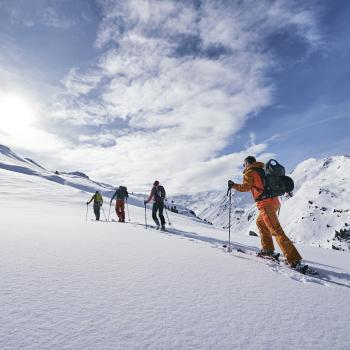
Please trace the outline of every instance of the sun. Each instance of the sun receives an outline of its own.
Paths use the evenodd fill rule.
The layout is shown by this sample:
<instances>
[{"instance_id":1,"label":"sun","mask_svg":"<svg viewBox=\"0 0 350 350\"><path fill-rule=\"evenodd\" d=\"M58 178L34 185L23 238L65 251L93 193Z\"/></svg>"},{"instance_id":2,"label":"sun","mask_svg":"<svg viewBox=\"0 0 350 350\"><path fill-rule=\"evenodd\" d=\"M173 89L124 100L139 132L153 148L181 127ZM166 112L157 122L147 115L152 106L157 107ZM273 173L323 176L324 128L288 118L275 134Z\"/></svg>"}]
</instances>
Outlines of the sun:
<instances>
[{"instance_id":1,"label":"sun","mask_svg":"<svg viewBox=\"0 0 350 350\"><path fill-rule=\"evenodd\" d=\"M26 129L30 127L35 121L35 116L34 109L29 102L29 101L24 98L17 95L11 94L0 94L0 130L6 133L11 134L23 133Z\"/></svg>"}]
</instances>

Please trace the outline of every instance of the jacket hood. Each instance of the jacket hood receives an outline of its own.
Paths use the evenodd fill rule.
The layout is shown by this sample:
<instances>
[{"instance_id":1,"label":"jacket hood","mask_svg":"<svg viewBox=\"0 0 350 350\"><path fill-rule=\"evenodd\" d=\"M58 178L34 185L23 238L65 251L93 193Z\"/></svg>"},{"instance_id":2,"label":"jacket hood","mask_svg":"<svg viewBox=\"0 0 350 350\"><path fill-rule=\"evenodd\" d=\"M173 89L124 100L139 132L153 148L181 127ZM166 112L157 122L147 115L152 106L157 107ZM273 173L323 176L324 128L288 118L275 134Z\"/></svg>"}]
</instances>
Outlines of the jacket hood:
<instances>
[{"instance_id":1,"label":"jacket hood","mask_svg":"<svg viewBox=\"0 0 350 350\"><path fill-rule=\"evenodd\" d=\"M264 168L264 163L262 162L256 162L250 165L246 168L244 169L243 173L244 173L254 168Z\"/></svg>"}]
</instances>

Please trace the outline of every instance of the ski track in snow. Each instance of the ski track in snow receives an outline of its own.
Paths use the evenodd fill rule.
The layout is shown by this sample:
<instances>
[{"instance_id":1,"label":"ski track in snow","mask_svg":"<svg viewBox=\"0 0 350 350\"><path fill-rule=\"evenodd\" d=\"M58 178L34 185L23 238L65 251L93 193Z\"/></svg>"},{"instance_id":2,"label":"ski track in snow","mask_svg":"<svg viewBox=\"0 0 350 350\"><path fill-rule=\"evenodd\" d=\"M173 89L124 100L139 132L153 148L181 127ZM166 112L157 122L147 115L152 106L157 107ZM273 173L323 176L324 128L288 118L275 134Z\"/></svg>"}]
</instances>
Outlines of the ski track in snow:
<instances>
[{"instance_id":1,"label":"ski track in snow","mask_svg":"<svg viewBox=\"0 0 350 350\"><path fill-rule=\"evenodd\" d=\"M255 256L255 255L258 250L256 247L247 247L247 246L238 244L235 242L230 245L236 250L240 250L249 248L248 252L244 253L239 251L233 251L228 254L237 257L242 254L248 256L255 262L264 264L273 270L285 276L304 283L312 282L331 287L333 283L345 287L350 288L350 275L347 273L340 273L322 268L317 267L317 271L319 272L319 276L304 275L294 271L289 268L282 263L278 264L272 261L263 260ZM214 238L201 235L191 232L181 231L170 227L166 232L158 231L162 233L176 235L187 238L190 242L204 242L209 243L212 247L221 249L226 253L226 249L222 249L222 246L227 243L227 241L219 240ZM337 279L332 280L332 276L340 280L345 282L343 283L336 280ZM144 226L144 224L138 223L134 223L134 225L139 225ZM313 262L309 262L310 266L316 264ZM154 226L148 225L151 228L156 230Z\"/></svg>"},{"instance_id":2,"label":"ski track in snow","mask_svg":"<svg viewBox=\"0 0 350 350\"><path fill-rule=\"evenodd\" d=\"M227 232L186 217L169 213L173 225L167 233L143 228L144 211L138 198L132 198L130 207L131 223L93 222L91 205L86 220L86 202L92 194L39 177L0 169L0 202L1 206L0 261L1 282L0 289L0 349L233 349L349 349L349 336L350 292L348 288L297 273L283 266L252 256L259 248L258 238L232 234L233 248L247 250L249 255L238 252L226 253L222 247L227 238ZM298 245L307 263L321 271L322 275L348 285L350 276L350 255L346 253ZM77 179L82 184L92 186L85 180ZM151 213L147 210L148 219L151 224ZM115 212L111 209L111 218L115 219Z\"/></svg>"}]
</instances>

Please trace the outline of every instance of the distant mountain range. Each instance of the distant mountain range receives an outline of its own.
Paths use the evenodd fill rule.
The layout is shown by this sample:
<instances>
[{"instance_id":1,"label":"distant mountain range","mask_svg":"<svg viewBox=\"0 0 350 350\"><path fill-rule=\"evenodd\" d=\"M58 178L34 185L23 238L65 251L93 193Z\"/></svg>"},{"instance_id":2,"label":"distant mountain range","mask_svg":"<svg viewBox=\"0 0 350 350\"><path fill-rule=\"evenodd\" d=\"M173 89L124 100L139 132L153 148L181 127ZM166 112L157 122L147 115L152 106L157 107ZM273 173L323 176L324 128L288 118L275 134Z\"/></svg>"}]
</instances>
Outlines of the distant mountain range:
<instances>
[{"instance_id":1,"label":"distant mountain range","mask_svg":"<svg viewBox=\"0 0 350 350\"><path fill-rule=\"evenodd\" d=\"M280 219L287 235L296 242L305 243L313 246L350 251L350 156L334 156L323 159L309 159L299 164L290 175L295 183L294 197L290 198L281 198L282 204ZM48 170L33 160L20 157L8 147L0 145L0 169L35 176L86 192L92 193L98 190L105 196L110 198L116 190L114 186L92 180L85 174L79 171L68 172L52 171ZM209 191L191 195L169 196L167 203L168 208L180 214L194 217L220 227L228 228L229 202L225 192ZM258 233L255 223L257 212L255 205L249 193L242 193L234 192L232 198L232 209L231 224L232 232L245 235ZM144 195L135 193L130 197L129 204L139 206L143 206Z\"/></svg>"}]
</instances>

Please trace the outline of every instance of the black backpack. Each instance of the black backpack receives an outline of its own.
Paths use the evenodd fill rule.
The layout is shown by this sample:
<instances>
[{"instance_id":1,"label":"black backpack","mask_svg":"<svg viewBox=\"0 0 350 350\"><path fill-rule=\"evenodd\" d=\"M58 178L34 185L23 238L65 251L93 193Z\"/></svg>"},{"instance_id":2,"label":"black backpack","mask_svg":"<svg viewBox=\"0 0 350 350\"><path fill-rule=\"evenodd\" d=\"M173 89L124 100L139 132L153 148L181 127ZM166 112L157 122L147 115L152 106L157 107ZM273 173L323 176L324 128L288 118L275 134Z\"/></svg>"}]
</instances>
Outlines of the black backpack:
<instances>
[{"instance_id":1,"label":"black backpack","mask_svg":"<svg viewBox=\"0 0 350 350\"><path fill-rule=\"evenodd\" d=\"M166 196L166 192L163 186L161 185L157 185L159 186L155 187L155 191L154 198L156 202L164 202L164 200Z\"/></svg>"},{"instance_id":2,"label":"black backpack","mask_svg":"<svg viewBox=\"0 0 350 350\"><path fill-rule=\"evenodd\" d=\"M119 186L120 190L124 192L125 196L126 195L128 194L127 187L125 186Z\"/></svg>"},{"instance_id":3,"label":"black backpack","mask_svg":"<svg viewBox=\"0 0 350 350\"><path fill-rule=\"evenodd\" d=\"M123 199L128 198L128 194L127 187L123 186L119 186L119 188L117 190L117 199Z\"/></svg>"},{"instance_id":4,"label":"black backpack","mask_svg":"<svg viewBox=\"0 0 350 350\"><path fill-rule=\"evenodd\" d=\"M271 159L265 164L264 169L258 168L253 168L260 176L264 185L264 190L262 194L255 201L260 201L267 198L271 198L281 196L285 194L293 191L294 187L294 182L291 177L285 176L285 168L275 160Z\"/></svg>"}]
</instances>

